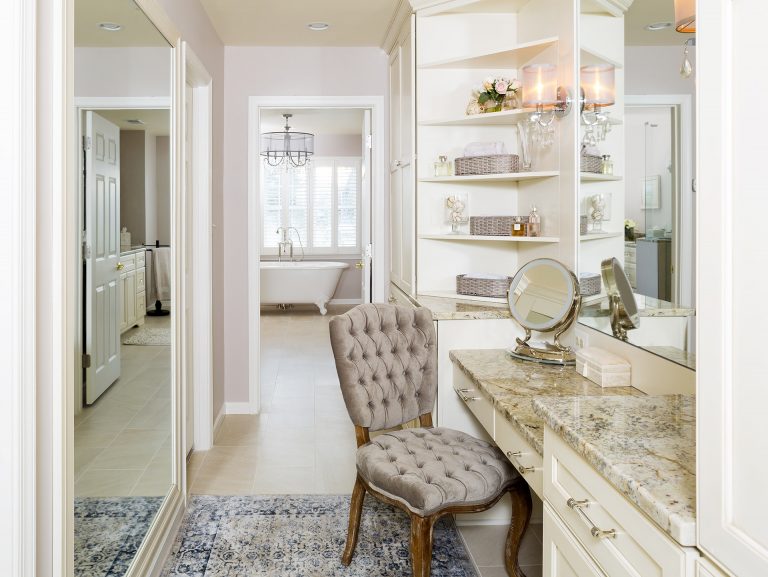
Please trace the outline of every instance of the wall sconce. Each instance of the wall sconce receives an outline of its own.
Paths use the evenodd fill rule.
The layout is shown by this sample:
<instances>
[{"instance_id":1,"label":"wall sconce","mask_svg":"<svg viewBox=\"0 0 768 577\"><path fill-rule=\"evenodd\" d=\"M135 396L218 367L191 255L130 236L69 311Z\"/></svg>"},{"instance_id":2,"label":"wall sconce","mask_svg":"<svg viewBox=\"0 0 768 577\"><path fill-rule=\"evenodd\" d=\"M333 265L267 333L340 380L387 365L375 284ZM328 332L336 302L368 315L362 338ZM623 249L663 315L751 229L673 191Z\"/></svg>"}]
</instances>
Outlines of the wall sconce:
<instances>
[{"instance_id":1,"label":"wall sconce","mask_svg":"<svg viewBox=\"0 0 768 577\"><path fill-rule=\"evenodd\" d=\"M530 120L543 127L549 126L553 121L555 117L561 118L569 113L572 104L570 96L565 88L557 85L557 66L549 64L531 64L523 67L523 107L535 108L535 112L531 114Z\"/></svg>"},{"instance_id":2,"label":"wall sconce","mask_svg":"<svg viewBox=\"0 0 768 577\"><path fill-rule=\"evenodd\" d=\"M674 0L675 16L675 21L676 31L682 33L696 33L695 16L695 0Z\"/></svg>"},{"instance_id":3,"label":"wall sconce","mask_svg":"<svg viewBox=\"0 0 768 577\"><path fill-rule=\"evenodd\" d=\"M615 103L615 66L608 64L586 65L581 67L580 72L581 113L582 121L587 127L584 139L584 143L588 145L595 145L599 139L604 141L610 129L610 122L609 113L603 109Z\"/></svg>"}]
</instances>

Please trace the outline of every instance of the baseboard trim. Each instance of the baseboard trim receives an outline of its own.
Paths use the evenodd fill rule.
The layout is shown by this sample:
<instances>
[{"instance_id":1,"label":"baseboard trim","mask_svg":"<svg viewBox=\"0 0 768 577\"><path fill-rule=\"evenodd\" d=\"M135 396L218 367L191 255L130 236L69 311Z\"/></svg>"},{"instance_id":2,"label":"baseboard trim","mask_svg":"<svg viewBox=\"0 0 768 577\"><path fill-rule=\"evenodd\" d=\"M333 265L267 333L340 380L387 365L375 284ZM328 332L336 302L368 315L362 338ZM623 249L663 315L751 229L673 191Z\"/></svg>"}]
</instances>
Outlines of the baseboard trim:
<instances>
[{"instance_id":1,"label":"baseboard trim","mask_svg":"<svg viewBox=\"0 0 768 577\"><path fill-rule=\"evenodd\" d=\"M226 402L224 405L224 410L225 414L229 415L236 414L253 414L255 413L250 402Z\"/></svg>"},{"instance_id":2,"label":"baseboard trim","mask_svg":"<svg viewBox=\"0 0 768 577\"><path fill-rule=\"evenodd\" d=\"M222 403L218 413L214 421L212 435L213 445L223 424L224 417L226 413L226 403Z\"/></svg>"}]
</instances>

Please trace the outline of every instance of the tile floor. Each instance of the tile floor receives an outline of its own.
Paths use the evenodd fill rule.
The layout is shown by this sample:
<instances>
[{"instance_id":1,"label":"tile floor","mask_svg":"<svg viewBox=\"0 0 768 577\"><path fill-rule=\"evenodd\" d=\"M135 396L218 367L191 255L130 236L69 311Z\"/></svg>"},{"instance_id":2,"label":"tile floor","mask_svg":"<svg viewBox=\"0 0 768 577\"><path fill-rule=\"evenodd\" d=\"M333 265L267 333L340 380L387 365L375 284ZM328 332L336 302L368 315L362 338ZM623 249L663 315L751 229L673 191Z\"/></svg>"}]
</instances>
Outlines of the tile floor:
<instances>
[{"instance_id":1,"label":"tile floor","mask_svg":"<svg viewBox=\"0 0 768 577\"><path fill-rule=\"evenodd\" d=\"M262 309L261 326L262 350L261 354L262 410L261 415L227 415L210 451L192 453L188 465L188 478L192 493L225 495L244 494L350 494L355 478L355 436L340 391L328 335L328 322L333 314L340 314L350 307L330 307L328 316L321 317L315 308L298 307L286 313L270 307ZM506 576L503 566L503 551L507 527L471 525L459 529L483 577ZM541 577L541 525L533 524L524 539L521 561L527 577Z\"/></svg>"},{"instance_id":2,"label":"tile floor","mask_svg":"<svg viewBox=\"0 0 768 577\"><path fill-rule=\"evenodd\" d=\"M74 440L75 452L75 493L76 497L162 496L167 493L171 479L171 357L170 346L121 346L121 377L92 405L84 408L75 418ZM170 327L170 317L146 317L146 325L152 327Z\"/></svg>"}]
</instances>

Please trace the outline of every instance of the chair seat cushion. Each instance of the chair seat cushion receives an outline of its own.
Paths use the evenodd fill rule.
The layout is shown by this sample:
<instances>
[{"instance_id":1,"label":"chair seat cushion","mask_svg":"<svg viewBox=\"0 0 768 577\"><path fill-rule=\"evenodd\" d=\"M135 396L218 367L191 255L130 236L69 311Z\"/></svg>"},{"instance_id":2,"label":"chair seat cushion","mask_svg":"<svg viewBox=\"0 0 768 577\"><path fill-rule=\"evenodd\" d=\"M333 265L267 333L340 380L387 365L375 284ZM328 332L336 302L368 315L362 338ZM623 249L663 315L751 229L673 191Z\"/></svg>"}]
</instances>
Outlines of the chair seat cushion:
<instances>
[{"instance_id":1,"label":"chair seat cushion","mask_svg":"<svg viewBox=\"0 0 768 577\"><path fill-rule=\"evenodd\" d=\"M411 428L380 435L358 449L356 462L359 475L374 489L404 504L411 511L423 517L450 506L480 504L490 501L503 492L518 475L513 467L497 447L462 432L444 428Z\"/></svg>"}]
</instances>

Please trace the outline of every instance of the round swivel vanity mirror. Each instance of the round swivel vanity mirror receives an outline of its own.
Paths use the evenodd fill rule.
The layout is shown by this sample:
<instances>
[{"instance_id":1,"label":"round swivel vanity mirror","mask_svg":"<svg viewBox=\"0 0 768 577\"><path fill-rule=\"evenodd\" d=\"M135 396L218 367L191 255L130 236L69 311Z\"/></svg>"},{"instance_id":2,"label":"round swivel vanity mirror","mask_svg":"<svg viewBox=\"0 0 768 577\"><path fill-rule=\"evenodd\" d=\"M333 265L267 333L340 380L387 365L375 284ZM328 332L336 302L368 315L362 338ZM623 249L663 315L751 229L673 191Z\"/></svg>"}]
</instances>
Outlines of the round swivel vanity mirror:
<instances>
[{"instance_id":1,"label":"round swivel vanity mirror","mask_svg":"<svg viewBox=\"0 0 768 577\"><path fill-rule=\"evenodd\" d=\"M630 283L619 261L615 257L601 261L601 273L608 297L610 310L611 326L614 336L626 341L628 337L627 331L638 327L640 322L639 314L635 296Z\"/></svg>"},{"instance_id":2,"label":"round swivel vanity mirror","mask_svg":"<svg viewBox=\"0 0 768 577\"><path fill-rule=\"evenodd\" d=\"M518 338L516 348L509 351L512 356L522 359L554 364L575 364L575 356L571 349L560 344L559 337L568 329L578 316L581 302L578 282L574 274L561 263L552 259L545 258L534 260L523 266L513 278L508 294L508 299L511 316L525 331L525 339ZM553 342L531 342L532 331L545 332L554 332Z\"/></svg>"}]
</instances>

